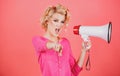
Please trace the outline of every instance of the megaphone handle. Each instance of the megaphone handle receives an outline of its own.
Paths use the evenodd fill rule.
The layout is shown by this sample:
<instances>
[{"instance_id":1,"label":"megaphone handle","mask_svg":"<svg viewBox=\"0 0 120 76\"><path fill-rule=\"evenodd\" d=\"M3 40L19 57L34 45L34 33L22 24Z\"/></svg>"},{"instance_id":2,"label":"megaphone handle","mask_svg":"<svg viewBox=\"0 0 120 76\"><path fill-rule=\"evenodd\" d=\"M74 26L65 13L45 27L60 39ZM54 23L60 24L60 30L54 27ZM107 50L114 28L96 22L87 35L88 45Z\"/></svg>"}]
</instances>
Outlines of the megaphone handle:
<instances>
[{"instance_id":1,"label":"megaphone handle","mask_svg":"<svg viewBox=\"0 0 120 76\"><path fill-rule=\"evenodd\" d=\"M90 58L90 50L88 50L88 57L86 63L86 70L88 70L89 71L91 67Z\"/></svg>"}]
</instances>

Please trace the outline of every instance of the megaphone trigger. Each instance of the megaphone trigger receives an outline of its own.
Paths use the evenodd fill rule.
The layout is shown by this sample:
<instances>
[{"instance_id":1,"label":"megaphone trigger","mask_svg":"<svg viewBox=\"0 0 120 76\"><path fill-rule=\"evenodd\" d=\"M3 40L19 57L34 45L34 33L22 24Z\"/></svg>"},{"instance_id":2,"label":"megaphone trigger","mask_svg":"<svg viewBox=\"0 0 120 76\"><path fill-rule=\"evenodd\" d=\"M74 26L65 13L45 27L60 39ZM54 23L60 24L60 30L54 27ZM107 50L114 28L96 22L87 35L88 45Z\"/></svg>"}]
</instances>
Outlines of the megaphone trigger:
<instances>
[{"instance_id":1,"label":"megaphone trigger","mask_svg":"<svg viewBox=\"0 0 120 76\"><path fill-rule=\"evenodd\" d=\"M85 35L81 35L81 39L82 38L84 42L86 42L90 40L89 36L84 34Z\"/></svg>"}]
</instances>

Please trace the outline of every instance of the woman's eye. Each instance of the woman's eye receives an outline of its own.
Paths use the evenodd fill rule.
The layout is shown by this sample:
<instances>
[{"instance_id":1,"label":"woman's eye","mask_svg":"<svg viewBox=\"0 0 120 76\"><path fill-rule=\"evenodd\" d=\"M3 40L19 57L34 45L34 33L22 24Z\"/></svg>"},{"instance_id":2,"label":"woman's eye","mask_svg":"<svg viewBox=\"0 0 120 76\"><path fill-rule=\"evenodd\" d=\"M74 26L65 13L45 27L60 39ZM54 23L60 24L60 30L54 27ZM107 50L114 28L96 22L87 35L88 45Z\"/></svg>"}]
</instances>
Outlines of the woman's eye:
<instances>
[{"instance_id":1,"label":"woman's eye","mask_svg":"<svg viewBox=\"0 0 120 76\"><path fill-rule=\"evenodd\" d=\"M58 22L58 20L53 20L54 22Z\"/></svg>"},{"instance_id":2,"label":"woman's eye","mask_svg":"<svg viewBox=\"0 0 120 76\"><path fill-rule=\"evenodd\" d=\"M64 21L61 21L61 23L64 23Z\"/></svg>"}]
</instances>

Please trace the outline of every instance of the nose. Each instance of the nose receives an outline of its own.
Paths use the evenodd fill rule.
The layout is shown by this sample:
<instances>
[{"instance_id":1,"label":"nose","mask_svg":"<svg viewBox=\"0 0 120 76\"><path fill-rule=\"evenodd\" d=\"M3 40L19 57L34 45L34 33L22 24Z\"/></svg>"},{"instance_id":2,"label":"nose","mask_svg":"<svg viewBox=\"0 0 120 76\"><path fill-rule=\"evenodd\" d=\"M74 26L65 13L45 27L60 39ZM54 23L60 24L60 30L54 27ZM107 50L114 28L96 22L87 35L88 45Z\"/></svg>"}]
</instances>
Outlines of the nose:
<instances>
[{"instance_id":1,"label":"nose","mask_svg":"<svg viewBox=\"0 0 120 76\"><path fill-rule=\"evenodd\" d=\"M63 26L63 23L57 23L56 26L59 27Z\"/></svg>"}]
</instances>

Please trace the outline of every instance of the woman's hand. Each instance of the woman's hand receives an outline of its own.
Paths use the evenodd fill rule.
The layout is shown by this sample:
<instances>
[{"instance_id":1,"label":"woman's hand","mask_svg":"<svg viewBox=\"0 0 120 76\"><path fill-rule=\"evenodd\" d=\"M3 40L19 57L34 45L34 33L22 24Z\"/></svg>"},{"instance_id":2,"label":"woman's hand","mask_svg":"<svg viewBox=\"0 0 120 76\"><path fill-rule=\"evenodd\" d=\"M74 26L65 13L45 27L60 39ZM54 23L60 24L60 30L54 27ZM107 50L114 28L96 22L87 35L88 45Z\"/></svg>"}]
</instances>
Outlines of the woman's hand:
<instances>
[{"instance_id":1,"label":"woman's hand","mask_svg":"<svg viewBox=\"0 0 120 76\"><path fill-rule=\"evenodd\" d=\"M57 52L62 52L62 45L61 44L49 41L47 43L47 47L48 49L52 49L56 51Z\"/></svg>"},{"instance_id":2,"label":"woman's hand","mask_svg":"<svg viewBox=\"0 0 120 76\"><path fill-rule=\"evenodd\" d=\"M90 40L82 42L82 49L83 51L87 51L90 50L90 49L92 45Z\"/></svg>"}]
</instances>

